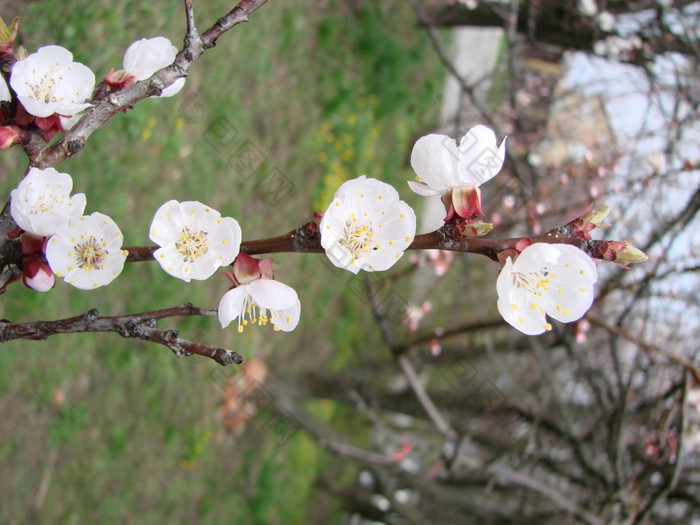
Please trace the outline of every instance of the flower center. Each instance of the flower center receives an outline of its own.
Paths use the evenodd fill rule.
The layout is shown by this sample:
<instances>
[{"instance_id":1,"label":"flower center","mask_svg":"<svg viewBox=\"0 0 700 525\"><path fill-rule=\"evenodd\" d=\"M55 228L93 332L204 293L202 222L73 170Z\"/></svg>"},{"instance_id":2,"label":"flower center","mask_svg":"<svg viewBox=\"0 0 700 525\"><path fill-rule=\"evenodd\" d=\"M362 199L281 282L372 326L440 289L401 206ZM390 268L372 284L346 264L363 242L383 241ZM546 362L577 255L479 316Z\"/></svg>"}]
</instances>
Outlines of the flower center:
<instances>
[{"instance_id":1,"label":"flower center","mask_svg":"<svg viewBox=\"0 0 700 525\"><path fill-rule=\"evenodd\" d=\"M379 247L373 239L374 233L371 222L367 225L358 223L353 216L352 220L347 220L344 232L344 236L340 239L339 244L347 248L352 253L353 261L359 258L367 252L375 250Z\"/></svg>"},{"instance_id":2,"label":"flower center","mask_svg":"<svg viewBox=\"0 0 700 525\"><path fill-rule=\"evenodd\" d=\"M96 268L101 269L101 264L105 259L107 255L107 251L103 250L100 246L98 242L94 237L90 236L88 240L82 243L75 245L74 249L76 254L77 264L79 268L88 271Z\"/></svg>"},{"instance_id":3,"label":"flower center","mask_svg":"<svg viewBox=\"0 0 700 525\"><path fill-rule=\"evenodd\" d=\"M183 256L185 262L192 263L208 252L207 239L207 232L191 232L187 226L185 226L180 233L180 240L175 245L177 249Z\"/></svg>"},{"instance_id":4,"label":"flower center","mask_svg":"<svg viewBox=\"0 0 700 525\"><path fill-rule=\"evenodd\" d=\"M30 89L37 100L46 103L52 103L58 101L57 97L52 93L58 81L62 80L62 76L59 75L56 79L53 75L54 71L51 67L48 72L44 75L36 83L24 82Z\"/></svg>"},{"instance_id":5,"label":"flower center","mask_svg":"<svg viewBox=\"0 0 700 525\"><path fill-rule=\"evenodd\" d=\"M536 272L523 273L513 272L512 277L514 286L520 288L524 288L530 293L538 296L542 296L542 292L546 290L553 276L547 268Z\"/></svg>"},{"instance_id":6,"label":"flower center","mask_svg":"<svg viewBox=\"0 0 700 525\"><path fill-rule=\"evenodd\" d=\"M60 207L63 206L64 202L63 198L59 195L51 193L47 194L38 196L38 201L30 212L33 215L47 213L51 211L56 207Z\"/></svg>"}]
</instances>

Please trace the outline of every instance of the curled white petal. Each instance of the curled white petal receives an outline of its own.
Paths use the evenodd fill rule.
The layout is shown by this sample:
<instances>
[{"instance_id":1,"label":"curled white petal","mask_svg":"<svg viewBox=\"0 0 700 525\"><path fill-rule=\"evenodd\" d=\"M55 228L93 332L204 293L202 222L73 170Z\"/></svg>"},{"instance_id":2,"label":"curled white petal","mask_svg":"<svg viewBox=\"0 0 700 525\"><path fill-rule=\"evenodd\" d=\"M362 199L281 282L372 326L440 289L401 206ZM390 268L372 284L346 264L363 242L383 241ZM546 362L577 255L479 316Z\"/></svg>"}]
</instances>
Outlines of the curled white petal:
<instances>
[{"instance_id":1,"label":"curled white petal","mask_svg":"<svg viewBox=\"0 0 700 525\"><path fill-rule=\"evenodd\" d=\"M137 40L130 45L123 58L123 69L130 73L138 80L143 80L148 78L159 70L172 64L179 50L167 38L160 36L152 38ZM185 78L180 78L162 91L160 97L169 97L174 95L181 90L185 82Z\"/></svg>"},{"instance_id":2,"label":"curled white petal","mask_svg":"<svg viewBox=\"0 0 700 525\"><path fill-rule=\"evenodd\" d=\"M500 273L497 281L498 309L505 320L515 328L528 335L536 335L552 328L546 319L546 315L563 322L571 322L580 319L588 310L592 304L597 273L594 263L589 256L572 245L536 243L524 249L515 262L509 258Z\"/></svg>"},{"instance_id":3,"label":"curled white petal","mask_svg":"<svg viewBox=\"0 0 700 525\"><path fill-rule=\"evenodd\" d=\"M120 230L111 218L96 212L91 215L82 217L70 222L68 226L59 229L48 241L46 251L47 260L53 272L70 284L80 289L90 290L110 283L121 273L128 253L121 249L123 238Z\"/></svg>"},{"instance_id":4,"label":"curled white petal","mask_svg":"<svg viewBox=\"0 0 700 525\"><path fill-rule=\"evenodd\" d=\"M180 202L172 200L162 205L156 213L150 228L150 239L161 247L154 252L154 257L165 271L171 275L186 281L208 279L219 267L231 264L239 252L242 235L238 221L229 217L222 217L219 212L197 201Z\"/></svg>"},{"instance_id":5,"label":"curled white petal","mask_svg":"<svg viewBox=\"0 0 700 525\"><path fill-rule=\"evenodd\" d=\"M73 116L83 111L91 105L88 101L91 97L95 82L95 76L87 66L73 61L72 53L59 46L46 46L13 65L10 82L20 101L28 113L37 117L48 117L54 114L65 116Z\"/></svg>"},{"instance_id":6,"label":"curled white petal","mask_svg":"<svg viewBox=\"0 0 700 525\"><path fill-rule=\"evenodd\" d=\"M478 125L469 130L462 139L459 146L458 176L460 185L470 184L478 187L492 178L500 171L505 159L505 150L506 138L498 147L495 133L489 127Z\"/></svg>"},{"instance_id":7,"label":"curled white petal","mask_svg":"<svg viewBox=\"0 0 700 525\"><path fill-rule=\"evenodd\" d=\"M453 139L445 135L431 134L418 139L414 146L411 155L411 165L418 177L425 187L437 193L442 193L448 191L459 184L457 169L458 163L458 149ZM421 183L415 183L410 186L417 193L422 194L415 188Z\"/></svg>"},{"instance_id":8,"label":"curled white petal","mask_svg":"<svg viewBox=\"0 0 700 525\"><path fill-rule=\"evenodd\" d=\"M345 183L339 188L332 203L326 211L320 224L321 244L330 260L336 266L358 274L360 270L371 271L380 271L388 269L400 258L415 236L416 224L415 212L404 202L400 200L397 191L388 184L362 176Z\"/></svg>"},{"instance_id":9,"label":"curled white petal","mask_svg":"<svg viewBox=\"0 0 700 525\"><path fill-rule=\"evenodd\" d=\"M16 223L24 230L36 236L40 237L53 235L59 228L67 226L71 220L75 220L82 215L86 204L85 194L78 194L70 196L73 184L72 179L69 174L59 172L52 168L41 169L37 168L31 168L18 187L11 192L11 214Z\"/></svg>"}]
</instances>

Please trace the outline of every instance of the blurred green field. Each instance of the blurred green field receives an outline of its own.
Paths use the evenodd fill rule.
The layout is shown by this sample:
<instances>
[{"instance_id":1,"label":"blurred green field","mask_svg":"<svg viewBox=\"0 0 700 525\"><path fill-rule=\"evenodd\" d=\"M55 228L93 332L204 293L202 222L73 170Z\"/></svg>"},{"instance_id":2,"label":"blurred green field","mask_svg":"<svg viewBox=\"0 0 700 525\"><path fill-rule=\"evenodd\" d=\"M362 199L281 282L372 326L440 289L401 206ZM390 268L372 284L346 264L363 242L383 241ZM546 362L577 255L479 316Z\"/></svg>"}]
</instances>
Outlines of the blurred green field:
<instances>
[{"instance_id":1,"label":"blurred green field","mask_svg":"<svg viewBox=\"0 0 700 525\"><path fill-rule=\"evenodd\" d=\"M76 191L87 194L86 214L97 210L112 217L123 230L127 245L148 245L147 230L155 210L168 199L199 200L240 221L245 240L277 235L296 227L329 202L337 185L362 173L394 184L404 198L416 204L404 181L414 176L405 162L413 140L431 126L445 74L405 1L272 1L227 35L192 68L184 90L175 98L143 101L133 110L114 118L89 140L84 152L59 167L73 176ZM301 431L282 447L264 425L252 425L236 442L218 439L221 424L216 415L224 374L236 374L202 358L175 359L165 348L108 335L77 334L56 337L44 342L11 342L0 347L0 523L324 523L337 521L339 508L333 500L315 493L314 480L329 458ZM278 279L296 288L302 302L302 320L294 334L273 333L271 329L222 330L215 319L190 319L161 325L180 329L183 337L237 350L246 357L261 356L273 370L337 369L389 358L374 351L380 340L376 328L366 329L370 315L354 294L340 287L351 278L320 266L318 255L276 255ZM178 46L185 28L181 1L68 0L3 3L3 17L21 16L20 43L32 52L42 45L60 44L101 77L112 67L120 68L123 51L135 39L164 34ZM34 294L20 285L11 286L0 301L0 317L14 321L47 320L76 315L95 307L103 314L145 311L188 302L214 308L227 287L224 277L186 284L169 277L154 263L129 264L114 285L86 293L59 282L50 294ZM20 150L0 153L0 179L5 196L15 187L26 165ZM233 5L231 1L194 2L199 29L204 30ZM252 146L263 158L255 175L244 178L232 166L236 151ZM294 188L283 196L258 185L273 172ZM328 421L343 418L339 408L324 404L307 407ZM229 133L216 143L213 129Z\"/></svg>"}]
</instances>

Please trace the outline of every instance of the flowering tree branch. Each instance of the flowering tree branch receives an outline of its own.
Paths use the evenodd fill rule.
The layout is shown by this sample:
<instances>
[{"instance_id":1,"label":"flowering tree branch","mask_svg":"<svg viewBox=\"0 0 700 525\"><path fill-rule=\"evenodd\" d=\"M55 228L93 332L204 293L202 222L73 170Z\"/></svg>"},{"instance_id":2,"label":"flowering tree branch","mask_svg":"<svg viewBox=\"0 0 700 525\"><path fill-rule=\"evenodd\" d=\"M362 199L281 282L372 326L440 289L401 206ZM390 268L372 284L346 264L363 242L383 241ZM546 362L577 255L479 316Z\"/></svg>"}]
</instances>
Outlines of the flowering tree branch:
<instances>
[{"instance_id":1,"label":"flowering tree branch","mask_svg":"<svg viewBox=\"0 0 700 525\"><path fill-rule=\"evenodd\" d=\"M621 263L639 262L647 258L627 241L593 241L589 232L600 226L609 209L589 210L577 219L541 235L501 239L483 238L494 226L482 221L481 186L500 172L507 154L505 137L498 145L496 133L482 124L470 129L458 145L450 136L431 134L417 140L410 157L417 179L407 184L421 196L440 195L446 211L444 225L432 233L416 236L416 214L390 184L363 176L340 185L330 206L311 221L280 237L242 242L239 223L200 202L167 201L155 214L148 237L159 246L122 248L123 236L113 219L98 212L85 216L85 194L70 195L73 183L69 174L57 172L53 167L81 151L90 136L118 112L127 110L146 97L172 96L181 88L190 66L228 30L244 21L267 0L244 0L200 36L191 0L185 0L187 31L180 52L164 37L136 41L126 51L123 70L109 72L92 93L95 76L86 66L72 61L72 53L59 46L47 46L11 65L10 83L14 91L1 94L17 110L10 120L29 131L29 138L4 128L5 148L20 141L29 157L31 168L12 196L11 205L5 207L2 229L21 240L4 239L0 260L8 283L19 276L7 268L18 267L25 285L43 293L54 287L55 276L80 289L93 289L110 283L120 274L125 262L156 260L167 274L185 281L207 279L220 267L233 267L226 273L234 285L219 303L218 318L223 328L237 319L239 333L247 324L272 324L276 330L293 331L300 318L300 302L294 289L274 279L271 259L255 259L250 256L282 252L325 253L333 265L353 273L383 271L394 265L407 249L420 250L433 249L482 254L505 266L498 279L499 311L508 323L531 336L552 329L544 314L566 323L580 319L590 307L597 274L591 258ZM409 362L398 352L399 363L422 403L442 434L455 436L418 383ZM169 345L180 356L183 343L142 327L138 333L129 334ZM473 99L473 90L452 66L450 70ZM432 42L449 67L439 40L431 29ZM14 61L11 38L4 42L2 51ZM49 141L59 130L65 133L53 145L41 146L41 141ZM495 121L482 104L479 109L491 124ZM394 343L383 330L384 339L393 350ZM420 6L411 2L420 18ZM553 250L545 245L566 245ZM532 245L528 255L515 262ZM157 67L143 66L156 60Z\"/></svg>"},{"instance_id":2,"label":"flowering tree branch","mask_svg":"<svg viewBox=\"0 0 700 525\"><path fill-rule=\"evenodd\" d=\"M149 78L116 93L111 93L104 100L94 99L95 107L88 109L83 117L74 127L63 135L55 144L34 150L42 141L33 141L25 148L30 158L30 165L42 168L53 167L81 151L89 137L115 115L123 110L132 108L140 101L159 93L179 79L186 76L192 63L201 57L205 51L215 46L218 38L233 27L247 21L250 14L265 4L268 0L243 0L232 10L220 19L199 38L194 23L194 14L191 0L186 0L185 4L188 28L183 48L178 53L173 64L158 71Z\"/></svg>"},{"instance_id":3,"label":"flowering tree branch","mask_svg":"<svg viewBox=\"0 0 700 525\"><path fill-rule=\"evenodd\" d=\"M52 321L36 321L20 323L0 322L0 344L17 339L44 340L53 335L68 333L114 332L125 338L136 338L166 346L179 358L194 354L209 358L224 366L243 363L241 355L228 349L211 347L203 344L182 339L177 330L157 330L159 321L166 318L190 316L216 316L216 310L196 307L188 303L170 308L136 314L116 316L100 316L98 310L93 309L79 316Z\"/></svg>"},{"instance_id":4,"label":"flowering tree branch","mask_svg":"<svg viewBox=\"0 0 700 525\"><path fill-rule=\"evenodd\" d=\"M577 234L577 229L585 215L540 235L497 239L486 237L463 237L454 224L447 224L435 231L416 236L406 250L417 250L436 249L483 255L495 261L498 261L498 254L504 251L514 249L522 242L532 243L567 244L575 246L594 258L604 260L614 260L609 252L611 241L585 239ZM241 242L240 251L249 255L264 255L276 253L324 253L316 223L312 221L282 236ZM153 260L153 254L157 248L156 246L127 247L128 254L127 262L137 262Z\"/></svg>"}]
</instances>

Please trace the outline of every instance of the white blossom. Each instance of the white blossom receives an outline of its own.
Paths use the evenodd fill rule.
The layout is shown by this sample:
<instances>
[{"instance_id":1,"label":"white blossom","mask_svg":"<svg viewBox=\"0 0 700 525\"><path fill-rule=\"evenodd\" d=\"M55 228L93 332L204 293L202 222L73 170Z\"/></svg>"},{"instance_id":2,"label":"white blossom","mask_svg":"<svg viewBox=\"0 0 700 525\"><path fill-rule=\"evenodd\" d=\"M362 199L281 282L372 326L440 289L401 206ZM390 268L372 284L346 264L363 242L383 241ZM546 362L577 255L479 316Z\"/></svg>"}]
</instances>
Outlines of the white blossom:
<instances>
[{"instance_id":1,"label":"white blossom","mask_svg":"<svg viewBox=\"0 0 700 525\"><path fill-rule=\"evenodd\" d=\"M83 216L58 230L49 240L46 247L46 258L54 274L77 288L89 290L108 284L116 278L122 271L128 252L121 249L123 237L116 223L108 216L96 212L88 216Z\"/></svg>"},{"instance_id":2,"label":"white blossom","mask_svg":"<svg viewBox=\"0 0 700 525\"><path fill-rule=\"evenodd\" d=\"M501 170L505 157L505 138L498 147L495 133L486 126L478 125L469 130L462 139L458 147L453 139L445 135L431 134L420 138L414 146L411 156L411 164L417 175L418 182L410 181L409 185L413 191L423 196L436 195L449 192L458 187L467 185L477 187L495 176Z\"/></svg>"},{"instance_id":3,"label":"white blossom","mask_svg":"<svg viewBox=\"0 0 700 525\"><path fill-rule=\"evenodd\" d=\"M203 280L211 276L219 267L231 264L238 254L241 241L241 230L237 221L229 217L222 217L219 212L197 201L180 202L172 200L160 206L155 215L150 228L150 239L161 247L154 252L154 257L168 274L188 282L192 279Z\"/></svg>"},{"instance_id":4,"label":"white blossom","mask_svg":"<svg viewBox=\"0 0 700 525\"><path fill-rule=\"evenodd\" d=\"M299 321L301 307L296 291L288 285L275 280L262 277L247 284L242 284L226 292L220 302L218 309L218 319L224 329L233 321L238 319L238 332L242 332L245 326L256 323L263 326L270 322L276 330L288 332L294 330Z\"/></svg>"},{"instance_id":5,"label":"white blossom","mask_svg":"<svg viewBox=\"0 0 700 525\"><path fill-rule=\"evenodd\" d=\"M574 246L562 244L535 243L524 249L514 262L509 256L497 280L498 310L506 321L520 331L528 335L536 335L552 328L546 319L546 315L563 322L571 322L580 319L588 310L592 304L594 292L593 285L598 278L595 265L589 256Z\"/></svg>"},{"instance_id":6,"label":"white blossom","mask_svg":"<svg viewBox=\"0 0 700 525\"><path fill-rule=\"evenodd\" d=\"M95 76L87 66L73 61L72 54L64 48L55 45L43 47L13 65L10 82L20 101L28 113L37 117L48 117L54 114L65 116L73 116L83 111L91 105L88 101L91 97L95 82Z\"/></svg>"},{"instance_id":7,"label":"white blossom","mask_svg":"<svg viewBox=\"0 0 700 525\"><path fill-rule=\"evenodd\" d=\"M70 196L73 184L72 179L69 174L59 172L52 168L31 168L18 187L11 192L11 215L19 227L33 235L40 237L53 235L59 228L67 226L70 221L79 218L83 213L86 203L85 195L81 193Z\"/></svg>"},{"instance_id":8,"label":"white blossom","mask_svg":"<svg viewBox=\"0 0 700 525\"><path fill-rule=\"evenodd\" d=\"M131 44L125 53L123 60L123 69L135 77L138 81L146 79L150 77L159 70L172 64L179 50L166 38L161 36L148 39L144 38L136 41ZM180 91L185 83L185 78L179 78L171 85L162 90L161 97L169 97L174 95Z\"/></svg>"},{"instance_id":9,"label":"white blossom","mask_svg":"<svg viewBox=\"0 0 700 525\"><path fill-rule=\"evenodd\" d=\"M363 176L344 183L336 192L334 199L325 213L320 223L321 244L330 260L336 266L357 273L361 270L370 271L380 271L388 269L400 258L415 236L416 224L415 213L405 202L399 199L398 192L387 183Z\"/></svg>"}]
</instances>

